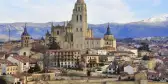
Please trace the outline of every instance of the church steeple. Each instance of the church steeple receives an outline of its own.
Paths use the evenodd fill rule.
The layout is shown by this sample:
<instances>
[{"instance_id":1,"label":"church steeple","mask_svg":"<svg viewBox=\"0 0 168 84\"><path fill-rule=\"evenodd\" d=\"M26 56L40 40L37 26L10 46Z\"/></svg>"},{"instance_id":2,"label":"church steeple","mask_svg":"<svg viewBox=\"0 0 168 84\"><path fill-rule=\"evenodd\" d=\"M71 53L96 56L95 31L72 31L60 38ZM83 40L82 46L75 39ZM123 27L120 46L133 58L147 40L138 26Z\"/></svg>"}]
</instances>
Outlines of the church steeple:
<instances>
[{"instance_id":1,"label":"church steeple","mask_svg":"<svg viewBox=\"0 0 168 84\"><path fill-rule=\"evenodd\" d=\"M25 23L24 32L23 31L22 36L29 36L28 32L27 31L27 23Z\"/></svg>"},{"instance_id":2,"label":"church steeple","mask_svg":"<svg viewBox=\"0 0 168 84\"><path fill-rule=\"evenodd\" d=\"M111 31L110 30L110 26L108 22L107 32L106 30L105 36L106 35L112 35Z\"/></svg>"},{"instance_id":3,"label":"church steeple","mask_svg":"<svg viewBox=\"0 0 168 84\"><path fill-rule=\"evenodd\" d=\"M24 47L29 47L30 45L30 36L27 31L27 24L25 23L24 31L23 32L21 38L21 46Z\"/></svg>"}]
</instances>

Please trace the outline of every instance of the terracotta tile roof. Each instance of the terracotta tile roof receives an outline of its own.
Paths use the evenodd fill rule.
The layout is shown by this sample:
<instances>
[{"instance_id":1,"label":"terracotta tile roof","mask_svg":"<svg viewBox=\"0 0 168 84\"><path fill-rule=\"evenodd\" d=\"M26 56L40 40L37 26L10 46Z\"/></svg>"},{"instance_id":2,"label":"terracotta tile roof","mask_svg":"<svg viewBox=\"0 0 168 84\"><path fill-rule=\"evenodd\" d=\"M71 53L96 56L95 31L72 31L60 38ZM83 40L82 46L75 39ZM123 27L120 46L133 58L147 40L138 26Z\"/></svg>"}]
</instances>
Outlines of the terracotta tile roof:
<instances>
[{"instance_id":1,"label":"terracotta tile roof","mask_svg":"<svg viewBox=\"0 0 168 84\"><path fill-rule=\"evenodd\" d=\"M80 52L80 50L65 50L62 49L58 50L48 50L48 52Z\"/></svg>"},{"instance_id":2,"label":"terracotta tile roof","mask_svg":"<svg viewBox=\"0 0 168 84\"><path fill-rule=\"evenodd\" d=\"M101 40L101 38L85 38L85 40Z\"/></svg>"},{"instance_id":3,"label":"terracotta tile roof","mask_svg":"<svg viewBox=\"0 0 168 84\"><path fill-rule=\"evenodd\" d=\"M0 59L0 64L7 64L7 66L12 66L17 65L13 63L7 60L2 59L4 60Z\"/></svg>"},{"instance_id":4,"label":"terracotta tile roof","mask_svg":"<svg viewBox=\"0 0 168 84\"><path fill-rule=\"evenodd\" d=\"M0 58L1 58L7 54L6 52L0 52Z\"/></svg>"},{"instance_id":5,"label":"terracotta tile roof","mask_svg":"<svg viewBox=\"0 0 168 84\"><path fill-rule=\"evenodd\" d=\"M93 49L102 50L115 50L115 48L110 46L108 46L104 47L95 48Z\"/></svg>"},{"instance_id":6,"label":"terracotta tile roof","mask_svg":"<svg viewBox=\"0 0 168 84\"><path fill-rule=\"evenodd\" d=\"M10 74L14 77L17 78L21 78L21 75L17 74Z\"/></svg>"},{"instance_id":7,"label":"terracotta tile roof","mask_svg":"<svg viewBox=\"0 0 168 84\"><path fill-rule=\"evenodd\" d=\"M112 51L108 53L126 53L131 54L135 54L135 53L128 51Z\"/></svg>"},{"instance_id":8,"label":"terracotta tile roof","mask_svg":"<svg viewBox=\"0 0 168 84\"><path fill-rule=\"evenodd\" d=\"M29 62L32 63L36 63L38 61L32 58L30 58L26 56L12 56L13 58L22 62L23 63Z\"/></svg>"}]
</instances>

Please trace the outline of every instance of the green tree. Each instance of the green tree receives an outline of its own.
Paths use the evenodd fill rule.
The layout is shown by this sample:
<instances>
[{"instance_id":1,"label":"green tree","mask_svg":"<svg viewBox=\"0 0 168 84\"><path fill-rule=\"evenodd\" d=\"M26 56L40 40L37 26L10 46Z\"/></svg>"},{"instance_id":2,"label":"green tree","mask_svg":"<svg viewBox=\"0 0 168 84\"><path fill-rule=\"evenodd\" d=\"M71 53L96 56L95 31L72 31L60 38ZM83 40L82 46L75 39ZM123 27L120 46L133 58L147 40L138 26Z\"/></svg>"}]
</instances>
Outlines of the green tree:
<instances>
[{"instance_id":1,"label":"green tree","mask_svg":"<svg viewBox=\"0 0 168 84\"><path fill-rule=\"evenodd\" d=\"M0 84L7 84L6 80L2 78L0 78Z\"/></svg>"},{"instance_id":2,"label":"green tree","mask_svg":"<svg viewBox=\"0 0 168 84\"><path fill-rule=\"evenodd\" d=\"M35 67L30 67L30 70L29 68L28 73L32 73L41 71L41 70L38 64L36 64Z\"/></svg>"},{"instance_id":3,"label":"green tree","mask_svg":"<svg viewBox=\"0 0 168 84\"><path fill-rule=\"evenodd\" d=\"M36 63L35 67L34 68L34 72L38 72L41 71L41 70L38 64Z\"/></svg>"},{"instance_id":4,"label":"green tree","mask_svg":"<svg viewBox=\"0 0 168 84\"><path fill-rule=\"evenodd\" d=\"M141 43L141 47L138 48L139 51L145 50L146 51L150 51L149 45L147 43L143 42Z\"/></svg>"},{"instance_id":5,"label":"green tree","mask_svg":"<svg viewBox=\"0 0 168 84\"><path fill-rule=\"evenodd\" d=\"M57 50L61 49L58 43L57 43L55 38L54 37L50 37L50 43L47 45L49 45L49 49L52 50Z\"/></svg>"},{"instance_id":6,"label":"green tree","mask_svg":"<svg viewBox=\"0 0 168 84\"><path fill-rule=\"evenodd\" d=\"M33 73L34 72L34 68L33 67L29 67L31 68L28 70L28 73Z\"/></svg>"}]
</instances>

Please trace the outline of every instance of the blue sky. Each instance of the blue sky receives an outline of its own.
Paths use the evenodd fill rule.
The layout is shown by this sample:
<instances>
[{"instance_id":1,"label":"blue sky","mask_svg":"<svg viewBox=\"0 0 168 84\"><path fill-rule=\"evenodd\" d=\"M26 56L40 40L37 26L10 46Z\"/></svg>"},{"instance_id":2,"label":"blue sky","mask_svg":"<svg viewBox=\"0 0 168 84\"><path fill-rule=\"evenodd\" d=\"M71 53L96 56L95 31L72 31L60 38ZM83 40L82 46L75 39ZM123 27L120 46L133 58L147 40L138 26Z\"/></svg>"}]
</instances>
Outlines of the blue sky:
<instances>
[{"instance_id":1,"label":"blue sky","mask_svg":"<svg viewBox=\"0 0 168 84\"><path fill-rule=\"evenodd\" d=\"M145 19L155 16L159 16L161 15L168 14L168 9L167 11L168 5L167 6L168 0L84 0L87 4L88 12L88 22L97 24L101 23L112 22L124 23L142 20ZM0 0L0 13L1 17L0 19L0 23L23 22L37 22L42 23L40 22L59 21L66 21L71 19L72 10L76 1L77 0Z\"/></svg>"}]
</instances>

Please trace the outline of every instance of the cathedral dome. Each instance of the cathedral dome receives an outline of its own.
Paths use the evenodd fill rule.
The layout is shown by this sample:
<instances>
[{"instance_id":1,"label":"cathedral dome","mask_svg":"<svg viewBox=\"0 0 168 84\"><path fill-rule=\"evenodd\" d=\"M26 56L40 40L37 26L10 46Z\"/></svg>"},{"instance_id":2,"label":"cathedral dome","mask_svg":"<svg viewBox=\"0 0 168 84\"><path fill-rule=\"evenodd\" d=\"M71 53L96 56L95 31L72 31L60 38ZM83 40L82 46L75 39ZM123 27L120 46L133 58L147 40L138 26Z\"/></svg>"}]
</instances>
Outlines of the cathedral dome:
<instances>
[{"instance_id":1,"label":"cathedral dome","mask_svg":"<svg viewBox=\"0 0 168 84\"><path fill-rule=\"evenodd\" d=\"M77 0L77 3L84 3L84 0Z\"/></svg>"},{"instance_id":2,"label":"cathedral dome","mask_svg":"<svg viewBox=\"0 0 168 84\"><path fill-rule=\"evenodd\" d=\"M104 36L104 39L107 40L114 40L114 36L112 34L110 30L110 28L109 23L107 29L107 30Z\"/></svg>"}]
</instances>

